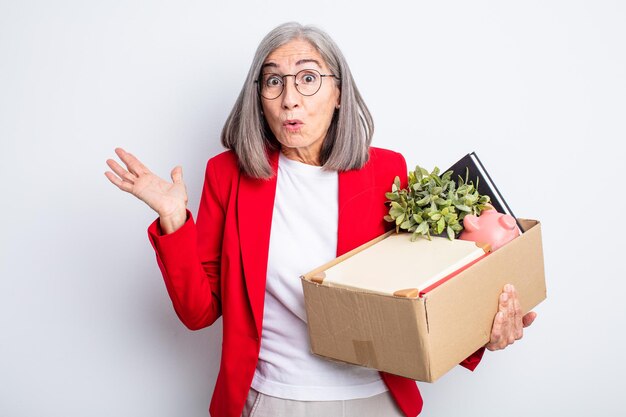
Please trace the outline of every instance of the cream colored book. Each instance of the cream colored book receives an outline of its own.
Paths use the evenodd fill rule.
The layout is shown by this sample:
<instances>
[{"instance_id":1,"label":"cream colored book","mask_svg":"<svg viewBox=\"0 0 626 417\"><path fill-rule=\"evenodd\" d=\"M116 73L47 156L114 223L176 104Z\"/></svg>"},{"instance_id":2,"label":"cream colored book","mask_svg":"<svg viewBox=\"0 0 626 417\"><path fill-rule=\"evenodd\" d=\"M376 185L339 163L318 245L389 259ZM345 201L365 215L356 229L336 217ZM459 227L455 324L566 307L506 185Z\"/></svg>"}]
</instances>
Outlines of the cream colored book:
<instances>
[{"instance_id":1,"label":"cream colored book","mask_svg":"<svg viewBox=\"0 0 626 417\"><path fill-rule=\"evenodd\" d=\"M429 240L420 238L411 243L411 233L392 234L382 240L325 270L323 285L348 288L388 295L415 297L435 287L450 278L464 268L486 255L485 251L474 242L438 237L433 237Z\"/></svg>"}]
</instances>

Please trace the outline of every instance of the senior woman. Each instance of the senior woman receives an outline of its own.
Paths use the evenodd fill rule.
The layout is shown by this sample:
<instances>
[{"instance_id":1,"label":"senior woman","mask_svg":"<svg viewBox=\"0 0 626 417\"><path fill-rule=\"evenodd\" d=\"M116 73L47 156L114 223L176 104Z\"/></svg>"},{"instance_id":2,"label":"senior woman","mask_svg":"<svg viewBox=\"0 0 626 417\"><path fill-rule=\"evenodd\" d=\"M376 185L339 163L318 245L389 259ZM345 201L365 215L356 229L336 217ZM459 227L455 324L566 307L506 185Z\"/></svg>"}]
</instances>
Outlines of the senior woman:
<instances>
[{"instance_id":1,"label":"senior woman","mask_svg":"<svg viewBox=\"0 0 626 417\"><path fill-rule=\"evenodd\" d=\"M383 218L387 211L384 195L397 174L406 185L407 166L399 153L371 147L373 120L357 89L343 55L329 36L317 28L290 23L275 28L260 43L242 90L222 130L222 144L229 150L209 159L196 223L186 208L187 196L180 166L171 171L171 183L155 176L135 157L121 149L115 149L125 168L112 160L106 161L112 171L105 174L113 184L148 204L160 216L148 229L173 307L181 320L189 329L201 329L223 316L223 344L221 364L210 408L212 417L260 416L417 416L423 407L415 381L359 366L328 361L310 354L300 275L389 230ZM533 321L535 313L522 317L514 289L507 286L501 296L488 349L502 349L522 336L522 328ZM483 348L460 364L473 370L482 356Z\"/></svg>"}]
</instances>

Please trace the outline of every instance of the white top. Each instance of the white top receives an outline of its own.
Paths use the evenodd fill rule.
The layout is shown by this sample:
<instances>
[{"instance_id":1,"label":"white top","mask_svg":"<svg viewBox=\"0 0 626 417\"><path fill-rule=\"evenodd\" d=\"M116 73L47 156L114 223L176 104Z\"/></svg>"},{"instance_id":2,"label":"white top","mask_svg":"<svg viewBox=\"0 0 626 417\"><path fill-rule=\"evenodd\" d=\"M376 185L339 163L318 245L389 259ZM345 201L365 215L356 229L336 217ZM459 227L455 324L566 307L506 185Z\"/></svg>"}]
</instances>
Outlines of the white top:
<instances>
[{"instance_id":1,"label":"white top","mask_svg":"<svg viewBox=\"0 0 626 417\"><path fill-rule=\"evenodd\" d=\"M256 390L270 396L305 401L326 401L365 398L387 391L378 371L359 366L335 362L313 355L310 351L302 286L299 276L336 258L338 215L338 174L288 159L281 154L279 160L277 183L270 238L261 348L252 386Z\"/></svg>"}]
</instances>

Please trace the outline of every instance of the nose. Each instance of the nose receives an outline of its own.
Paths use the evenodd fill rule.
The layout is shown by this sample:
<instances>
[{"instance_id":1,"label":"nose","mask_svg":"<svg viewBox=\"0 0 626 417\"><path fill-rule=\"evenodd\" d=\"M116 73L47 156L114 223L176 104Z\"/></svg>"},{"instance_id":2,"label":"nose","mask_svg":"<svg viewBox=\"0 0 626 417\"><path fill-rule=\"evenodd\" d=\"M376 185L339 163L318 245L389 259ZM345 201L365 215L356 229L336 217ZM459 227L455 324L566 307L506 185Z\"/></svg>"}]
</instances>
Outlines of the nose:
<instances>
[{"instance_id":1,"label":"nose","mask_svg":"<svg viewBox=\"0 0 626 417\"><path fill-rule=\"evenodd\" d=\"M286 109L290 109L299 106L299 102L301 95L296 88L296 81L295 76L290 75L285 77L284 82L284 86L283 91L281 97L282 103L282 107Z\"/></svg>"}]
</instances>

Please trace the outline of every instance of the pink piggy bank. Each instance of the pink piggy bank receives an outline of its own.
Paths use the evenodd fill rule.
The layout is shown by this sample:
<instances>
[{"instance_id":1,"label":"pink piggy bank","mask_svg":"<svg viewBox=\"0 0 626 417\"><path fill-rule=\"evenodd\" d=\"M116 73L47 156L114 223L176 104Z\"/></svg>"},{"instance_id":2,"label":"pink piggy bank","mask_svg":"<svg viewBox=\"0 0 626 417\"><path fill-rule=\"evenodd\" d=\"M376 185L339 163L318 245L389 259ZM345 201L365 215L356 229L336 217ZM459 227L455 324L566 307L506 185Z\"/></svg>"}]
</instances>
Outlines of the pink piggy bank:
<instances>
[{"instance_id":1,"label":"pink piggy bank","mask_svg":"<svg viewBox=\"0 0 626 417\"><path fill-rule=\"evenodd\" d=\"M459 239L472 241L489 245L491 250L494 251L501 247L519 235L520 233L515 220L511 215L500 213L493 209L482 211L481 216L467 215L463 218L464 231L460 234Z\"/></svg>"}]
</instances>

